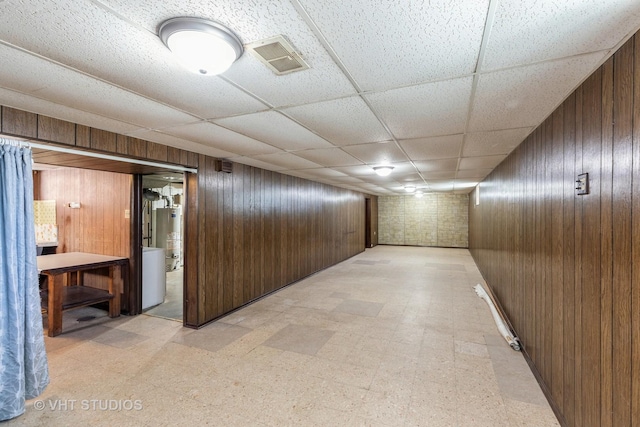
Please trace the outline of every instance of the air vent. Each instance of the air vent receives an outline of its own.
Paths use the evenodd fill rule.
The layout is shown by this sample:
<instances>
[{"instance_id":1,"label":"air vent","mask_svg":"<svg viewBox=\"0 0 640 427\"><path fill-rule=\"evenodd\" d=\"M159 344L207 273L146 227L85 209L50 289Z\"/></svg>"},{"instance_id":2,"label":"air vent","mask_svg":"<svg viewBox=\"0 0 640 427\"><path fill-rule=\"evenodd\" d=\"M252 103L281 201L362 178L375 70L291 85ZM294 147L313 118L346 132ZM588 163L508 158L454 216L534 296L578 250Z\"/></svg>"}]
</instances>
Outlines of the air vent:
<instances>
[{"instance_id":1,"label":"air vent","mask_svg":"<svg viewBox=\"0 0 640 427\"><path fill-rule=\"evenodd\" d=\"M216 160L215 165L215 169L217 172L232 173L233 167L233 165L231 161L225 160Z\"/></svg>"},{"instance_id":2,"label":"air vent","mask_svg":"<svg viewBox=\"0 0 640 427\"><path fill-rule=\"evenodd\" d=\"M282 36L277 36L268 39L254 42L246 45L246 49L273 71L276 75L282 75L297 71L308 69L309 66L294 49L290 43Z\"/></svg>"}]
</instances>

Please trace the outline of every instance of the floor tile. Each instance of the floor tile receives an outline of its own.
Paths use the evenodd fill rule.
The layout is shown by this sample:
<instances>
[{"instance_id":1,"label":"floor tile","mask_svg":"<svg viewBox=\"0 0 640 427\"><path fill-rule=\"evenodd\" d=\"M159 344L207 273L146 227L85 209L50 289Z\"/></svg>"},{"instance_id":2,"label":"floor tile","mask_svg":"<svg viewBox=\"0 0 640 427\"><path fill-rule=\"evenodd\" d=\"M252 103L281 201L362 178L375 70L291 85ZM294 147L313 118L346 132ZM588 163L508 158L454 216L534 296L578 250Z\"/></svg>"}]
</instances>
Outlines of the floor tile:
<instances>
[{"instance_id":1,"label":"floor tile","mask_svg":"<svg viewBox=\"0 0 640 427\"><path fill-rule=\"evenodd\" d=\"M2 426L130 425L319 426L459 426L558 426L557 421L521 353L513 351L498 333L486 303L476 296L472 286L483 281L468 251L460 249L378 246L283 289L198 330L184 328L180 321L143 314L109 319L103 310L91 308L66 312L62 335L45 339L52 382L39 399L54 403L63 400L95 399L105 401L142 400L143 408L137 411L35 410L33 401L28 401L26 414ZM94 316L83 323L77 318Z\"/></svg>"},{"instance_id":2,"label":"floor tile","mask_svg":"<svg viewBox=\"0 0 640 427\"><path fill-rule=\"evenodd\" d=\"M264 345L284 350L311 355L315 355L327 342L331 338L335 332L302 325L289 325L264 342Z\"/></svg>"},{"instance_id":3,"label":"floor tile","mask_svg":"<svg viewBox=\"0 0 640 427\"><path fill-rule=\"evenodd\" d=\"M336 307L335 306L334 311L339 312L352 314L360 316L372 317L376 317L380 312L384 304L375 302L364 301L349 299L344 301Z\"/></svg>"}]
</instances>

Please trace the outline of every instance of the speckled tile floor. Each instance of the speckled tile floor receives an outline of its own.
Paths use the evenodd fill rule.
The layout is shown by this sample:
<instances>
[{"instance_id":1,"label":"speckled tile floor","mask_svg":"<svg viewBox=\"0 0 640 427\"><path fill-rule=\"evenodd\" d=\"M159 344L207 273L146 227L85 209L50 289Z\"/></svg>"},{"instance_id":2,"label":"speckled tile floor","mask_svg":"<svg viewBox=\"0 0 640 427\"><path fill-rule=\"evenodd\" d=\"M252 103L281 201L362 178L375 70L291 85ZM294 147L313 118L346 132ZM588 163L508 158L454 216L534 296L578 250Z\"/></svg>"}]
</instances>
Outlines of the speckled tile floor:
<instances>
[{"instance_id":1,"label":"speckled tile floor","mask_svg":"<svg viewBox=\"0 0 640 427\"><path fill-rule=\"evenodd\" d=\"M28 402L26 414L4 424L24 426L112 425L315 426L557 426L557 421L521 354L510 349L499 336L486 303L475 295L472 287L482 279L467 250L379 246L284 289L199 330L183 329L181 322L145 315L108 319L46 340L52 381L42 396Z\"/></svg>"}]
</instances>

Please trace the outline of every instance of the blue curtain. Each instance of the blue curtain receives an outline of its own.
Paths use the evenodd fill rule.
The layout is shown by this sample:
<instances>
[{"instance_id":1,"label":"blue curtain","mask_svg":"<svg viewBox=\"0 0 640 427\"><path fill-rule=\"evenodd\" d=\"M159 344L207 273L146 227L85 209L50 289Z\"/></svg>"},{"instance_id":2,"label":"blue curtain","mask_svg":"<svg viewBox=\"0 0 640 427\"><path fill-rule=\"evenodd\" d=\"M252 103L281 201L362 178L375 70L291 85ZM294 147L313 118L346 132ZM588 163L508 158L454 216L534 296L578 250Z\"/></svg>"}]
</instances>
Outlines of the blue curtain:
<instances>
[{"instance_id":1,"label":"blue curtain","mask_svg":"<svg viewBox=\"0 0 640 427\"><path fill-rule=\"evenodd\" d=\"M48 368L44 342L36 260L36 250L33 211L33 186L31 150L19 142L0 139L0 421L16 417L24 413L26 399L34 398L43 392L49 381Z\"/></svg>"}]
</instances>

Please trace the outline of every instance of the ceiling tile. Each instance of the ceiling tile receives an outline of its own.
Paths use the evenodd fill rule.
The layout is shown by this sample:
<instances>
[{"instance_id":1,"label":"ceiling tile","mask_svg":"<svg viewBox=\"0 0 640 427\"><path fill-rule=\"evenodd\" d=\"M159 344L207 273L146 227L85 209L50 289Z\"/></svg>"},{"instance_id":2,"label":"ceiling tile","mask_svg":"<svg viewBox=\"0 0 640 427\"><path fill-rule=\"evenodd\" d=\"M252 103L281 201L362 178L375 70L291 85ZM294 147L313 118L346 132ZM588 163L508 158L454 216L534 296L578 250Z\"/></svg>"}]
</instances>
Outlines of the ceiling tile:
<instances>
[{"instance_id":1,"label":"ceiling tile","mask_svg":"<svg viewBox=\"0 0 640 427\"><path fill-rule=\"evenodd\" d=\"M320 168L318 169L303 169L304 173L308 176L316 177L329 178L333 181L340 182L363 182L357 179L348 177L347 175L341 172L328 168ZM350 179L354 181L344 181Z\"/></svg>"},{"instance_id":2,"label":"ceiling tile","mask_svg":"<svg viewBox=\"0 0 640 427\"><path fill-rule=\"evenodd\" d=\"M214 123L247 136L285 150L298 150L314 148L332 148L333 146L328 142L280 113L273 111L264 112L215 120Z\"/></svg>"},{"instance_id":3,"label":"ceiling tile","mask_svg":"<svg viewBox=\"0 0 640 427\"><path fill-rule=\"evenodd\" d=\"M27 95L0 87L0 104L6 106L28 111L38 112L47 116L83 125L112 131L117 133L126 134L139 130L141 127L111 119L95 114L56 104L50 101Z\"/></svg>"},{"instance_id":4,"label":"ceiling tile","mask_svg":"<svg viewBox=\"0 0 640 427\"><path fill-rule=\"evenodd\" d=\"M640 18L640 2L632 0L609 1L595 0L570 0L555 2L530 2L519 0L502 0L497 3L495 16L486 48L482 70L502 68L537 62L548 59L573 56L584 53L612 48L629 33L637 31Z\"/></svg>"},{"instance_id":5,"label":"ceiling tile","mask_svg":"<svg viewBox=\"0 0 640 427\"><path fill-rule=\"evenodd\" d=\"M260 154L267 154L281 152L280 149L208 122L200 122L164 129L163 132L169 134L223 150L234 153L235 155L248 156Z\"/></svg>"},{"instance_id":6,"label":"ceiling tile","mask_svg":"<svg viewBox=\"0 0 640 427\"><path fill-rule=\"evenodd\" d=\"M466 158L461 158L459 170L472 169L492 169L496 167L500 162L506 158L506 155L497 155L493 156L474 157Z\"/></svg>"},{"instance_id":7,"label":"ceiling tile","mask_svg":"<svg viewBox=\"0 0 640 427\"><path fill-rule=\"evenodd\" d=\"M399 143L412 160L428 160L450 158L459 157L463 139L463 134L453 135L429 138L422 138L406 140L400 140Z\"/></svg>"},{"instance_id":8,"label":"ceiling tile","mask_svg":"<svg viewBox=\"0 0 640 427\"><path fill-rule=\"evenodd\" d=\"M468 169L464 170L459 170L456 175L456 178L463 179L481 180L485 178L490 172L491 174L492 169Z\"/></svg>"},{"instance_id":9,"label":"ceiling tile","mask_svg":"<svg viewBox=\"0 0 640 427\"><path fill-rule=\"evenodd\" d=\"M286 167L279 166L269 162L256 159L251 157L242 156L233 158L233 161L239 163L250 166L267 170L276 171L285 171Z\"/></svg>"},{"instance_id":10,"label":"ceiling tile","mask_svg":"<svg viewBox=\"0 0 640 427\"><path fill-rule=\"evenodd\" d=\"M451 171L455 171L457 167L458 163L458 159L456 158L454 159L447 159L424 161L418 161L414 162L416 166L420 172L434 172Z\"/></svg>"},{"instance_id":11,"label":"ceiling tile","mask_svg":"<svg viewBox=\"0 0 640 427\"><path fill-rule=\"evenodd\" d=\"M409 159L395 143L390 142L388 143L375 143L356 145L352 145L343 147L344 150L358 159L369 164L383 164L401 162L405 162Z\"/></svg>"},{"instance_id":12,"label":"ceiling tile","mask_svg":"<svg viewBox=\"0 0 640 427\"><path fill-rule=\"evenodd\" d=\"M297 151L296 150L295 155L314 162L323 166L331 167L334 166L342 166L359 165L363 163L352 156L346 153L341 148L326 148L324 149L316 149Z\"/></svg>"},{"instance_id":13,"label":"ceiling tile","mask_svg":"<svg viewBox=\"0 0 640 427\"><path fill-rule=\"evenodd\" d=\"M331 177L332 181L338 183L352 184L356 184L365 183L362 179L354 177L348 176L344 176L340 177Z\"/></svg>"},{"instance_id":14,"label":"ceiling tile","mask_svg":"<svg viewBox=\"0 0 640 427\"><path fill-rule=\"evenodd\" d=\"M373 93L365 95L370 101L378 114L386 124L397 139L406 139L463 133L465 129L466 117L469 106L473 77L456 79L391 90L385 92Z\"/></svg>"},{"instance_id":15,"label":"ceiling tile","mask_svg":"<svg viewBox=\"0 0 640 427\"><path fill-rule=\"evenodd\" d=\"M395 86L416 84L421 82L472 73L475 67L489 4L488 0L471 0L463 1L449 0L434 2L400 2L388 3L377 0L364 0L349 2L341 0L326 0L322 1L298 0L314 22L322 29L322 33L345 66L363 90L378 90Z\"/></svg>"},{"instance_id":16,"label":"ceiling tile","mask_svg":"<svg viewBox=\"0 0 640 427\"><path fill-rule=\"evenodd\" d=\"M429 181L429 189L430 191L439 192L445 192L452 191L454 188L453 180L449 180L447 181Z\"/></svg>"},{"instance_id":17,"label":"ceiling tile","mask_svg":"<svg viewBox=\"0 0 640 427\"><path fill-rule=\"evenodd\" d=\"M465 135L464 146L462 154L465 157L489 155L508 154L520 144L533 129L528 127L526 128L510 129L498 131L481 132L469 133Z\"/></svg>"},{"instance_id":18,"label":"ceiling tile","mask_svg":"<svg viewBox=\"0 0 640 427\"><path fill-rule=\"evenodd\" d=\"M318 168L322 166L297 156L295 154L283 152L281 153L252 156L255 159L264 162L270 163L290 170Z\"/></svg>"},{"instance_id":19,"label":"ceiling tile","mask_svg":"<svg viewBox=\"0 0 640 427\"><path fill-rule=\"evenodd\" d=\"M454 179L456 176L456 170L450 170L448 171L430 171L432 172L422 171L421 174L425 180L429 181L430 180L443 180Z\"/></svg>"},{"instance_id":20,"label":"ceiling tile","mask_svg":"<svg viewBox=\"0 0 640 427\"><path fill-rule=\"evenodd\" d=\"M282 111L302 124L312 129L321 136L334 144L339 146L390 140L391 137L363 100L359 97L350 97L288 108Z\"/></svg>"},{"instance_id":21,"label":"ceiling tile","mask_svg":"<svg viewBox=\"0 0 640 427\"><path fill-rule=\"evenodd\" d=\"M152 128L194 120L192 116L104 82L53 63L40 61L36 57L0 44L0 61L4 64L0 68L0 80L2 86L31 94L45 100L51 100L68 105L73 105L74 108L140 127Z\"/></svg>"},{"instance_id":22,"label":"ceiling tile","mask_svg":"<svg viewBox=\"0 0 640 427\"><path fill-rule=\"evenodd\" d=\"M166 145L200 153L215 157L224 158L233 157L235 154L220 149L181 138L156 131L147 130L140 131L129 133L130 136Z\"/></svg>"},{"instance_id":23,"label":"ceiling tile","mask_svg":"<svg viewBox=\"0 0 640 427\"><path fill-rule=\"evenodd\" d=\"M588 75L603 57L604 52L563 60L542 63L534 65L480 75L469 123L469 131L474 132L536 126L546 118L576 86L581 81L575 77Z\"/></svg>"}]
</instances>

